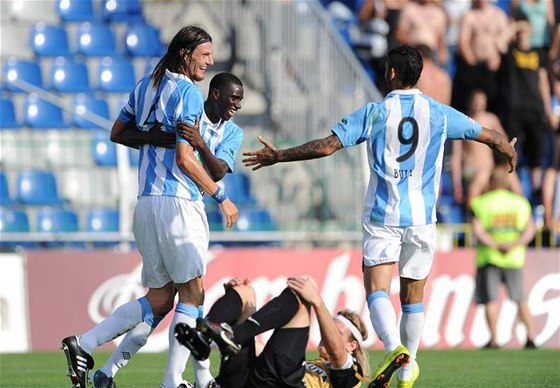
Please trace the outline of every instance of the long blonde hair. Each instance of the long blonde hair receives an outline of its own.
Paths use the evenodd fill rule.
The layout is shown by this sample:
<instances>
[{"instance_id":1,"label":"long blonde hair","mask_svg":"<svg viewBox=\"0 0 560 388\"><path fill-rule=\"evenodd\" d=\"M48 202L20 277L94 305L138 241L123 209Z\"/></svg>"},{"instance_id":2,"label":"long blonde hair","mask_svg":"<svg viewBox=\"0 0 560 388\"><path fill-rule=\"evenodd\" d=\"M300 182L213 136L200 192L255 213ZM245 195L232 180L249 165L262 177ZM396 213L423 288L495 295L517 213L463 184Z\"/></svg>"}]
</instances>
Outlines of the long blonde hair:
<instances>
[{"instance_id":1,"label":"long blonde hair","mask_svg":"<svg viewBox=\"0 0 560 388\"><path fill-rule=\"evenodd\" d=\"M355 312L348 309L343 310L338 312L337 315L340 315L349 320L358 330L362 336L364 342L368 337L368 331L363 321L359 315ZM353 355L357 360L362 368L363 375L366 380L369 376L369 363L368 359L367 354L362 347L359 341L350 334L353 339L357 341L357 346L353 354Z\"/></svg>"}]
</instances>

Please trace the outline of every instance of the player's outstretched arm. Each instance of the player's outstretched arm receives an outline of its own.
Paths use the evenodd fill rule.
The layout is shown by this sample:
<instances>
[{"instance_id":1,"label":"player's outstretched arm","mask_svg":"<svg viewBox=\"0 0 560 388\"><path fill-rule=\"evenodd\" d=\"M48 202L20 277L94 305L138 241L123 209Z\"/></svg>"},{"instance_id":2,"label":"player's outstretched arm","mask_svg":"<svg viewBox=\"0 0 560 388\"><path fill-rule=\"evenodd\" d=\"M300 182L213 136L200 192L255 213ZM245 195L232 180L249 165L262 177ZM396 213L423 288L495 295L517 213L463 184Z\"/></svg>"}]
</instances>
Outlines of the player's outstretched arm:
<instances>
[{"instance_id":1,"label":"player's outstretched arm","mask_svg":"<svg viewBox=\"0 0 560 388\"><path fill-rule=\"evenodd\" d=\"M337 135L332 134L322 139L316 139L295 147L279 150L276 149L273 144L267 141L260 135L258 139L264 146L261 150L242 153L248 157L242 160L246 167L253 167L252 170L257 170L263 167L275 164L279 162L286 162L315 159L324 157L330 155L343 147L341 142Z\"/></svg>"},{"instance_id":2,"label":"player's outstretched arm","mask_svg":"<svg viewBox=\"0 0 560 388\"><path fill-rule=\"evenodd\" d=\"M517 154L514 147L517 141L517 138L513 138L509 143L505 136L494 130L483 127L479 135L475 140L479 142L483 143L487 145L494 150L506 156L508 159L510 167L509 171L510 173L514 171L516 167L517 163Z\"/></svg>"}]
</instances>

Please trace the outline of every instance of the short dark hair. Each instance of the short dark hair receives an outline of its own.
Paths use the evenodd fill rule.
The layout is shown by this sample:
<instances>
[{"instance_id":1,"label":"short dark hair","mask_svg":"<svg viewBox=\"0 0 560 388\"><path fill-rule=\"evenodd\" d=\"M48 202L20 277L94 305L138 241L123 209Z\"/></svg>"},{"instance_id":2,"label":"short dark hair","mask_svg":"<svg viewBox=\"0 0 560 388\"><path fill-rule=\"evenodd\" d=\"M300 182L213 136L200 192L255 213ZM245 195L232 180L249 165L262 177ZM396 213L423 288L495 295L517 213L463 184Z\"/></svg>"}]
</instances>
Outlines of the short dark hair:
<instances>
[{"instance_id":1,"label":"short dark hair","mask_svg":"<svg viewBox=\"0 0 560 388\"><path fill-rule=\"evenodd\" d=\"M195 26L186 26L181 29L173 38L169 45L166 53L157 64L153 72L152 77L154 87L158 87L165 73L166 69L175 73L185 74L186 70L184 67L182 51L183 49L185 54L191 54L198 45L209 42L212 42L212 38L206 31L199 27Z\"/></svg>"},{"instance_id":2,"label":"short dark hair","mask_svg":"<svg viewBox=\"0 0 560 388\"><path fill-rule=\"evenodd\" d=\"M410 87L415 85L420 77L423 67L423 60L420 52L416 49L408 45L404 45L391 49L388 54L387 61L387 66L394 69L398 80L400 80L404 86Z\"/></svg>"},{"instance_id":3,"label":"short dark hair","mask_svg":"<svg viewBox=\"0 0 560 388\"><path fill-rule=\"evenodd\" d=\"M211 80L209 86L209 90L215 89L220 91L224 90L225 87L229 85L237 85L243 87L243 83L238 77L231 73L226 72L222 72L215 75Z\"/></svg>"}]
</instances>

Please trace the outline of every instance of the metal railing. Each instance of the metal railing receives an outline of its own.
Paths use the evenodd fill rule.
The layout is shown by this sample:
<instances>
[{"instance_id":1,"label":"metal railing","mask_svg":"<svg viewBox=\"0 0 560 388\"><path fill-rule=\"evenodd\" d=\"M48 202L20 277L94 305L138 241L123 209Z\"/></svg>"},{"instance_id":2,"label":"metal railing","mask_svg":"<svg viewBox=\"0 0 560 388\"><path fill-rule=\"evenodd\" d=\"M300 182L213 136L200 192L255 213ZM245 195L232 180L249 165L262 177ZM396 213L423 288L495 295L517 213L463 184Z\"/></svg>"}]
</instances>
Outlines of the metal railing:
<instances>
[{"instance_id":1,"label":"metal railing","mask_svg":"<svg viewBox=\"0 0 560 388\"><path fill-rule=\"evenodd\" d=\"M242 79L264 95L267 101L270 118L274 126L269 132L273 142L280 147L298 144L311 139L326 137L339 120L368 102L380 100L381 96L371 80L318 1L300 1L229 0L231 1L205 1L207 12L215 17L226 33L231 33L236 61L243 68ZM276 166L251 175L258 198L272 213L283 230L306 230L310 228L348 230L360 230L360 220L369 171L366 167L365 145L358 149L341 151L330 157L315 161ZM260 147L259 142L245 138L246 147Z\"/></svg>"}]
</instances>

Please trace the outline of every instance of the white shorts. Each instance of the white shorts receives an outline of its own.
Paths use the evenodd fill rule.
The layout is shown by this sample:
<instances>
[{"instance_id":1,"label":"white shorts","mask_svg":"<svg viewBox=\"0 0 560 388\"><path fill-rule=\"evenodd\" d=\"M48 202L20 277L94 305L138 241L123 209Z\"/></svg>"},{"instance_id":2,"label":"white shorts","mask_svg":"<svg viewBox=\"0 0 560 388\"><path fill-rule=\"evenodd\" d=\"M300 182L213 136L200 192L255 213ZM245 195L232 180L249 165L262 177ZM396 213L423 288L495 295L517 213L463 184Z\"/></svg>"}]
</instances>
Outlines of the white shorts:
<instances>
[{"instance_id":1,"label":"white shorts","mask_svg":"<svg viewBox=\"0 0 560 388\"><path fill-rule=\"evenodd\" d=\"M363 220L362 224L363 234L363 263L365 267L369 267L385 263L395 262L399 262L399 273L400 277L408 278L418 280L426 278L431 270L436 240L436 228L435 224L403 227L391 226L386 226L372 223L368 220Z\"/></svg>"},{"instance_id":2,"label":"white shorts","mask_svg":"<svg viewBox=\"0 0 560 388\"><path fill-rule=\"evenodd\" d=\"M209 230L203 202L168 196L141 196L135 208L133 222L133 231L138 248L143 258L142 283L145 287L154 288L160 288L171 281L180 284L205 274L206 270L209 239Z\"/></svg>"}]
</instances>

